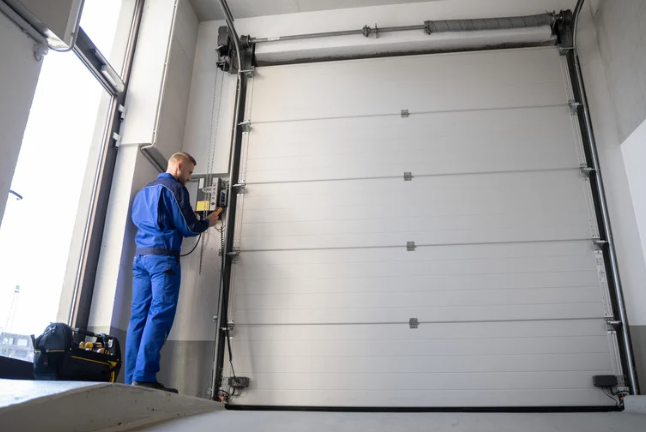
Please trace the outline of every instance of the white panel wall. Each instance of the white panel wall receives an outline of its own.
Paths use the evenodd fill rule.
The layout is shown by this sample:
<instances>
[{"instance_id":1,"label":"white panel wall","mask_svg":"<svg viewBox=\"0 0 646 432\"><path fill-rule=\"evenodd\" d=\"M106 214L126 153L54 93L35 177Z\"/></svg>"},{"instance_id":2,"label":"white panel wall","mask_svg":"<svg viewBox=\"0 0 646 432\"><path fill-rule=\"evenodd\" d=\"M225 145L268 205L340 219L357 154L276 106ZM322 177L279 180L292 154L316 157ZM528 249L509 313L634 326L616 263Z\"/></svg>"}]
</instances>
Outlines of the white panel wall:
<instances>
[{"instance_id":1,"label":"white panel wall","mask_svg":"<svg viewBox=\"0 0 646 432\"><path fill-rule=\"evenodd\" d=\"M35 60L33 51L34 41L30 38L17 26L0 12L0 132L0 147L2 154L0 158L0 225L2 220L8 195L21 146L42 63Z\"/></svg>"},{"instance_id":2,"label":"white panel wall","mask_svg":"<svg viewBox=\"0 0 646 432\"><path fill-rule=\"evenodd\" d=\"M162 155L167 158L174 153L181 150L184 136L192 73L196 49L198 22L188 0L182 0L177 3L177 8L167 61L167 69L163 84L163 89L161 97L161 104L157 121L158 126L155 135L155 145Z\"/></svg>"},{"instance_id":3,"label":"white panel wall","mask_svg":"<svg viewBox=\"0 0 646 432\"><path fill-rule=\"evenodd\" d=\"M182 149L184 132L195 52L198 22L188 0L161 0L145 4L144 11L131 80L126 106L128 121L122 127L122 145L154 144L165 158Z\"/></svg>"}]
</instances>

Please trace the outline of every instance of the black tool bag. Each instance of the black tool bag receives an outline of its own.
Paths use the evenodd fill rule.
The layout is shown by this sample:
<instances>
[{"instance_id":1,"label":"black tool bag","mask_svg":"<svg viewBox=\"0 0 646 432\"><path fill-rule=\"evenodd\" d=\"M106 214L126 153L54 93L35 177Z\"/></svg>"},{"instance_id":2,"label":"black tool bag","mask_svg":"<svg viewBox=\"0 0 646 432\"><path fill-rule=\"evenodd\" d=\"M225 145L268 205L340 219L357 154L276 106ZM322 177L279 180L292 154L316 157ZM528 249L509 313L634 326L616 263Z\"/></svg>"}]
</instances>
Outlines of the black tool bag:
<instances>
[{"instance_id":1,"label":"black tool bag","mask_svg":"<svg viewBox=\"0 0 646 432\"><path fill-rule=\"evenodd\" d=\"M34 346L35 351L34 362L34 377L38 380L93 381L100 382L115 382L122 366L120 345L117 338L104 334L96 334L82 329L74 329L63 323L53 323L47 327L44 333L35 339Z\"/></svg>"}]
</instances>

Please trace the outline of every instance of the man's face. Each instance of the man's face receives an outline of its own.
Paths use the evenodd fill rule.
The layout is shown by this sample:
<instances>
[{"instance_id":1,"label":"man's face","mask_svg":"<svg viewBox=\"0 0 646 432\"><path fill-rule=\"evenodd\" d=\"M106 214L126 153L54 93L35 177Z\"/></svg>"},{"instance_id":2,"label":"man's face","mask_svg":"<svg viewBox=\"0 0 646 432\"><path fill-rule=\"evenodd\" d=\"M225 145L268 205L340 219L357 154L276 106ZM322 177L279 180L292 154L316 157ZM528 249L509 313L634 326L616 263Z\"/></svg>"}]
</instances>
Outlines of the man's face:
<instances>
[{"instance_id":1,"label":"man's face","mask_svg":"<svg viewBox=\"0 0 646 432\"><path fill-rule=\"evenodd\" d=\"M195 165L189 162L180 161L177 166L177 179L182 185L186 185L186 183L190 181Z\"/></svg>"}]
</instances>

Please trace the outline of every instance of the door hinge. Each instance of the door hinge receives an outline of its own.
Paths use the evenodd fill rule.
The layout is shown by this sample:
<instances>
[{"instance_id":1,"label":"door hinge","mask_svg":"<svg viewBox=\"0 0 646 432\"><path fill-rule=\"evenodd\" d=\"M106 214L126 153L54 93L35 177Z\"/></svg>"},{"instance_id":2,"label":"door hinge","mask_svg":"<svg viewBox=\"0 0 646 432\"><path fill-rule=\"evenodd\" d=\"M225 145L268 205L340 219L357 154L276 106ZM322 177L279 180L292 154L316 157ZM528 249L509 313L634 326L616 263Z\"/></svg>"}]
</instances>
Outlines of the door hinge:
<instances>
[{"instance_id":1,"label":"door hinge","mask_svg":"<svg viewBox=\"0 0 646 432\"><path fill-rule=\"evenodd\" d=\"M571 115L575 115L578 114L579 108L581 105L582 104L574 100L569 100L568 103L569 108L570 112Z\"/></svg>"},{"instance_id":2,"label":"door hinge","mask_svg":"<svg viewBox=\"0 0 646 432\"><path fill-rule=\"evenodd\" d=\"M594 171L594 168L589 167L585 166L581 166L580 168L580 172L583 177L585 178L589 178Z\"/></svg>"},{"instance_id":3,"label":"door hinge","mask_svg":"<svg viewBox=\"0 0 646 432\"><path fill-rule=\"evenodd\" d=\"M600 251L603 250L603 249L608 242L606 240L598 239L593 239L592 241L593 245L593 249L596 250Z\"/></svg>"},{"instance_id":4,"label":"door hinge","mask_svg":"<svg viewBox=\"0 0 646 432\"><path fill-rule=\"evenodd\" d=\"M237 194L244 194L246 190L246 183L244 182L240 182L242 183L234 184L232 187L233 189L237 189Z\"/></svg>"},{"instance_id":5,"label":"door hinge","mask_svg":"<svg viewBox=\"0 0 646 432\"><path fill-rule=\"evenodd\" d=\"M120 104L118 107L118 112L119 110L121 120L124 120L126 117L126 108L125 106Z\"/></svg>"},{"instance_id":6,"label":"door hinge","mask_svg":"<svg viewBox=\"0 0 646 432\"><path fill-rule=\"evenodd\" d=\"M409 321L409 328L412 329L417 329L419 326L419 322L417 318L410 318Z\"/></svg>"},{"instance_id":7,"label":"door hinge","mask_svg":"<svg viewBox=\"0 0 646 432\"><path fill-rule=\"evenodd\" d=\"M248 70L243 70L238 73L244 74L247 79L251 79L254 78L254 70L252 69L246 69Z\"/></svg>"},{"instance_id":8,"label":"door hinge","mask_svg":"<svg viewBox=\"0 0 646 432\"><path fill-rule=\"evenodd\" d=\"M251 128L251 121L248 120L240 123L239 124L240 128L241 126L241 130L243 133L247 133L250 132Z\"/></svg>"},{"instance_id":9,"label":"door hinge","mask_svg":"<svg viewBox=\"0 0 646 432\"><path fill-rule=\"evenodd\" d=\"M232 251L228 252L227 255L227 256L231 258L232 262L235 263L241 252L239 248L233 248Z\"/></svg>"},{"instance_id":10,"label":"door hinge","mask_svg":"<svg viewBox=\"0 0 646 432\"><path fill-rule=\"evenodd\" d=\"M116 132L115 131L112 135L112 139L114 142L114 146L117 148L119 148L121 141L121 135Z\"/></svg>"}]
</instances>

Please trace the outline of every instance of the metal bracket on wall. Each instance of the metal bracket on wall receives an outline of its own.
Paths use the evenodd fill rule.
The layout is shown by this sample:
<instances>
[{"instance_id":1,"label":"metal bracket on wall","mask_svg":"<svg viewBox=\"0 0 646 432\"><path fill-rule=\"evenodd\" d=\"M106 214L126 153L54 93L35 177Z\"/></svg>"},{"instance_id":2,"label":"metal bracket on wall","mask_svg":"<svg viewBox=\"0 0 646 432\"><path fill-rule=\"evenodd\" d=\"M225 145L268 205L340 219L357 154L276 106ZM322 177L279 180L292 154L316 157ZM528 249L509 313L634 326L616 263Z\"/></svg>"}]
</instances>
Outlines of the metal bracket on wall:
<instances>
[{"instance_id":1,"label":"metal bracket on wall","mask_svg":"<svg viewBox=\"0 0 646 432\"><path fill-rule=\"evenodd\" d=\"M412 172L404 172L403 179L404 177L404 181L412 181L413 177Z\"/></svg>"},{"instance_id":2,"label":"metal bracket on wall","mask_svg":"<svg viewBox=\"0 0 646 432\"><path fill-rule=\"evenodd\" d=\"M250 132L251 128L251 122L249 121L245 121L241 123L239 123L240 128L241 126L241 130L243 133L247 133Z\"/></svg>"},{"instance_id":3,"label":"metal bracket on wall","mask_svg":"<svg viewBox=\"0 0 646 432\"><path fill-rule=\"evenodd\" d=\"M229 321L226 327L222 327L221 330L226 332L229 331L233 331L235 328L235 324L233 321Z\"/></svg>"},{"instance_id":4,"label":"metal bracket on wall","mask_svg":"<svg viewBox=\"0 0 646 432\"><path fill-rule=\"evenodd\" d=\"M415 251L417 246L416 245L414 241L408 241L406 247L407 251Z\"/></svg>"},{"instance_id":5,"label":"metal bracket on wall","mask_svg":"<svg viewBox=\"0 0 646 432\"><path fill-rule=\"evenodd\" d=\"M227 256L231 258L232 262L235 263L241 252L239 248L233 248L232 251L227 253Z\"/></svg>"},{"instance_id":6,"label":"metal bracket on wall","mask_svg":"<svg viewBox=\"0 0 646 432\"><path fill-rule=\"evenodd\" d=\"M609 243L605 240L599 239L593 239L592 241L594 250L603 250L603 248Z\"/></svg>"},{"instance_id":7,"label":"metal bracket on wall","mask_svg":"<svg viewBox=\"0 0 646 432\"><path fill-rule=\"evenodd\" d=\"M115 132L112 134L112 138L114 141L114 145L117 149L120 145L121 139L121 135Z\"/></svg>"},{"instance_id":8,"label":"metal bracket on wall","mask_svg":"<svg viewBox=\"0 0 646 432\"><path fill-rule=\"evenodd\" d=\"M33 46L34 57L36 61L41 62L48 53L49 49L46 43L35 42Z\"/></svg>"},{"instance_id":9,"label":"metal bracket on wall","mask_svg":"<svg viewBox=\"0 0 646 432\"><path fill-rule=\"evenodd\" d=\"M571 116L572 115L577 115L580 107L582 106L581 103L578 102L574 100L569 100L568 103L569 108Z\"/></svg>"},{"instance_id":10,"label":"metal bracket on wall","mask_svg":"<svg viewBox=\"0 0 646 432\"><path fill-rule=\"evenodd\" d=\"M252 69L246 69L248 70L243 70L239 72L243 74L244 74L246 78L250 79L254 78L254 70Z\"/></svg>"},{"instance_id":11,"label":"metal bracket on wall","mask_svg":"<svg viewBox=\"0 0 646 432\"><path fill-rule=\"evenodd\" d=\"M410 318L409 321L409 328L412 329L417 329L419 326L419 322L417 318Z\"/></svg>"},{"instance_id":12,"label":"metal bracket on wall","mask_svg":"<svg viewBox=\"0 0 646 432\"><path fill-rule=\"evenodd\" d=\"M606 318L605 322L606 322L608 332L609 331L615 331L621 327L622 326L622 322L618 320L617 320L613 317L609 317L611 318Z\"/></svg>"},{"instance_id":13,"label":"metal bracket on wall","mask_svg":"<svg viewBox=\"0 0 646 432\"><path fill-rule=\"evenodd\" d=\"M585 166L581 166L580 169L580 170L582 177L587 178L589 178L594 170L593 168Z\"/></svg>"},{"instance_id":14,"label":"metal bracket on wall","mask_svg":"<svg viewBox=\"0 0 646 432\"><path fill-rule=\"evenodd\" d=\"M236 189L237 190L237 194L245 194L246 190L246 183L242 182L232 186L232 189Z\"/></svg>"},{"instance_id":15,"label":"metal bracket on wall","mask_svg":"<svg viewBox=\"0 0 646 432\"><path fill-rule=\"evenodd\" d=\"M568 54L569 52L573 50L573 48L571 47L565 47L561 46L560 48L559 46L559 54L563 56Z\"/></svg>"},{"instance_id":16,"label":"metal bracket on wall","mask_svg":"<svg viewBox=\"0 0 646 432\"><path fill-rule=\"evenodd\" d=\"M374 29L367 25L363 26L362 32L363 36L367 38L373 33L374 33L376 38L380 37L379 36L379 31L377 23L375 23L375 25Z\"/></svg>"},{"instance_id":17,"label":"metal bracket on wall","mask_svg":"<svg viewBox=\"0 0 646 432\"><path fill-rule=\"evenodd\" d=\"M402 109L401 112L401 117L404 118L408 118L410 115L410 113L408 109Z\"/></svg>"}]
</instances>

